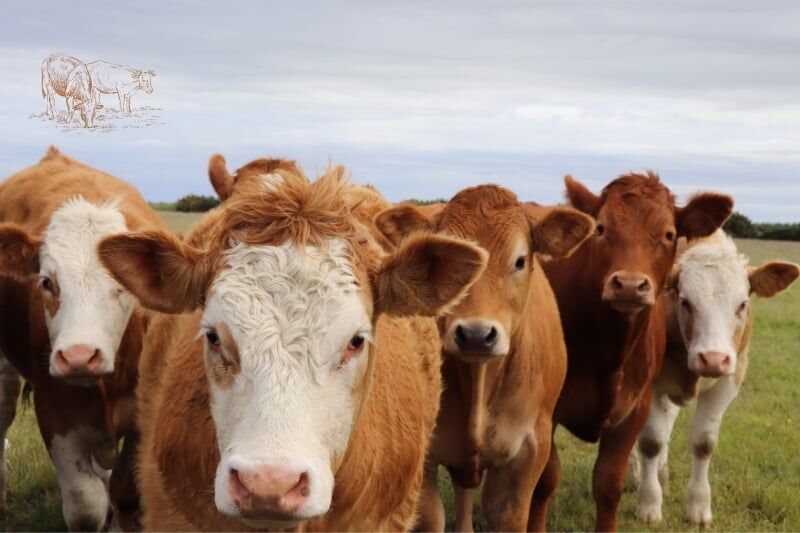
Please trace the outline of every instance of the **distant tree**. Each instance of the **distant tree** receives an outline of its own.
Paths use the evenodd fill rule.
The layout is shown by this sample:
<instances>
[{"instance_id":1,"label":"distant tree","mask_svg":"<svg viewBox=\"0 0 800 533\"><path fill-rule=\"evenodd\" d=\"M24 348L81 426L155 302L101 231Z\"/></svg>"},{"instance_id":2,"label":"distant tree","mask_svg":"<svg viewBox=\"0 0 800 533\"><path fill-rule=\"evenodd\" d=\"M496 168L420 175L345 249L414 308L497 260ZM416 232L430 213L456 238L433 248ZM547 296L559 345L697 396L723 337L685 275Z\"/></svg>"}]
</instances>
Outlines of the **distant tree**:
<instances>
[{"instance_id":1,"label":"distant tree","mask_svg":"<svg viewBox=\"0 0 800 533\"><path fill-rule=\"evenodd\" d=\"M215 197L196 195L192 194L183 197L177 200L175 204L175 210L181 212L205 212L219 205L219 199Z\"/></svg>"},{"instance_id":2,"label":"distant tree","mask_svg":"<svg viewBox=\"0 0 800 533\"><path fill-rule=\"evenodd\" d=\"M431 199L427 200L415 199L408 199L403 201L406 202L421 206L434 204L439 203L445 203L448 201L442 198L437 199Z\"/></svg>"},{"instance_id":3,"label":"distant tree","mask_svg":"<svg viewBox=\"0 0 800 533\"><path fill-rule=\"evenodd\" d=\"M758 233L755 226L748 217L738 212L734 212L725 224L723 229L730 235L737 238L758 238Z\"/></svg>"}]
</instances>

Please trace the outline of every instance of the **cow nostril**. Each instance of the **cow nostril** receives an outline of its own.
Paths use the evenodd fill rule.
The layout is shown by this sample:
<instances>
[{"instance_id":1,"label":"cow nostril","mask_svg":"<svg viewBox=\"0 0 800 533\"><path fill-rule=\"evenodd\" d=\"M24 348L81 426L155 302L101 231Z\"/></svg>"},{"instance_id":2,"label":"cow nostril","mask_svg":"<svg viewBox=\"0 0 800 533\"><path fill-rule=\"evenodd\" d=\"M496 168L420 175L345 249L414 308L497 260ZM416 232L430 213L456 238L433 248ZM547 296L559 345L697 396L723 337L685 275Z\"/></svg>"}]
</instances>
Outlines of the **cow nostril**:
<instances>
[{"instance_id":1,"label":"cow nostril","mask_svg":"<svg viewBox=\"0 0 800 533\"><path fill-rule=\"evenodd\" d=\"M497 338L497 330L495 327L491 327L491 328L488 334L485 338L485 341L487 345L493 345L495 342Z\"/></svg>"},{"instance_id":2,"label":"cow nostril","mask_svg":"<svg viewBox=\"0 0 800 533\"><path fill-rule=\"evenodd\" d=\"M644 279L637 287L638 292L643 293L647 293L650 289L650 283L648 279Z\"/></svg>"},{"instance_id":3,"label":"cow nostril","mask_svg":"<svg viewBox=\"0 0 800 533\"><path fill-rule=\"evenodd\" d=\"M235 500L240 501L247 499L251 494L249 489L245 486L240 477L237 469L230 469L229 482L231 493Z\"/></svg>"},{"instance_id":4,"label":"cow nostril","mask_svg":"<svg viewBox=\"0 0 800 533\"><path fill-rule=\"evenodd\" d=\"M464 342L465 344L466 338L465 333L463 327L459 325L460 326L457 326L454 333L454 337L456 342L459 346L463 346Z\"/></svg>"},{"instance_id":5,"label":"cow nostril","mask_svg":"<svg viewBox=\"0 0 800 533\"><path fill-rule=\"evenodd\" d=\"M708 363L707 362L705 355L701 352L699 353L698 354L698 358L702 365L703 366L707 366Z\"/></svg>"},{"instance_id":6,"label":"cow nostril","mask_svg":"<svg viewBox=\"0 0 800 533\"><path fill-rule=\"evenodd\" d=\"M95 349L94 353L87 363L87 367L91 370L97 370L101 366L102 362L102 358L99 349Z\"/></svg>"},{"instance_id":7,"label":"cow nostril","mask_svg":"<svg viewBox=\"0 0 800 533\"><path fill-rule=\"evenodd\" d=\"M725 358L723 360L722 365L726 367L730 365L731 361L731 360L730 356L725 356Z\"/></svg>"},{"instance_id":8,"label":"cow nostril","mask_svg":"<svg viewBox=\"0 0 800 533\"><path fill-rule=\"evenodd\" d=\"M618 276L614 275L612 278L611 283L612 281L612 286L615 290L619 290L623 289L623 285Z\"/></svg>"}]
</instances>

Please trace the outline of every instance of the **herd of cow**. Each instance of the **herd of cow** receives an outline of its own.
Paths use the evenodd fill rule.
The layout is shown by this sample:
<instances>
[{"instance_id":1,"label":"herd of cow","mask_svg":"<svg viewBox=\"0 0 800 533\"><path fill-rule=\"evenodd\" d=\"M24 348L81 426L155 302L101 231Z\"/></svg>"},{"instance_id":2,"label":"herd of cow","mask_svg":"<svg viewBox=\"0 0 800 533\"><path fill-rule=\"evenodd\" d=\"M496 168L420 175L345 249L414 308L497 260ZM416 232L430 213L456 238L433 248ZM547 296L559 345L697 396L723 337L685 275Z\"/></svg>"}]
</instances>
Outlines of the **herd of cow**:
<instances>
[{"instance_id":1,"label":"herd of cow","mask_svg":"<svg viewBox=\"0 0 800 533\"><path fill-rule=\"evenodd\" d=\"M119 111L127 116L131 114L131 94L137 89L149 94L153 93L152 78L157 75L151 70L137 69L100 60L87 63L68 55L55 53L47 56L42 62L40 82L42 97L47 99L47 118L54 119L56 115L55 95L64 96L66 103L68 123L72 121L75 110L79 112L85 128L93 128L97 110L102 109L100 94L116 94L119 101Z\"/></svg>"},{"instance_id":2,"label":"herd of cow","mask_svg":"<svg viewBox=\"0 0 800 533\"><path fill-rule=\"evenodd\" d=\"M38 424L59 479L66 523L71 530L237 530L255 528L326 530L444 530L444 510L437 486L437 467L446 466L455 487L455 529L471 530L473 491L481 484L484 522L496 530L546 530L547 505L560 480L560 461L552 438L557 424L600 447L592 478L597 530L614 530L628 462L637 441L641 467L637 513L646 522L660 521L670 435L679 407L698 399L689 439L693 460L686 507L690 521L707 525L712 519L708 467L724 412L739 390L745 373L752 322L751 294L769 297L787 288L800 274L797 264L775 261L753 269L721 229L734 204L726 194L698 193L682 208L656 174L628 174L611 181L598 196L570 176L565 179L568 208L525 203L504 187L487 184L462 190L446 203L424 206L388 203L374 187L353 185L339 165L312 181L289 159L257 159L230 175L221 155L212 156L208 174L222 202L183 236L174 235L131 185L50 149L40 162L0 182L0 439L14 420L22 378L31 385ZM2 456L0 495L5 502L8 473Z\"/></svg>"}]
</instances>

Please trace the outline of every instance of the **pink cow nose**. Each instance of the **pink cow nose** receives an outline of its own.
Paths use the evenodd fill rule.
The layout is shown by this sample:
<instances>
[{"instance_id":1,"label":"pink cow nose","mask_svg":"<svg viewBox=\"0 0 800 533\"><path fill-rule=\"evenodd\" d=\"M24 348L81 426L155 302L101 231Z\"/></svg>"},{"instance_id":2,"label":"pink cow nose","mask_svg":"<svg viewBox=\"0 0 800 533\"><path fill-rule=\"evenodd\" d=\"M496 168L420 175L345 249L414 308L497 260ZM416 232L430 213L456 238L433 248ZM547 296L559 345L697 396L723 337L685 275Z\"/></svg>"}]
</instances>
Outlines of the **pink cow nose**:
<instances>
[{"instance_id":1,"label":"pink cow nose","mask_svg":"<svg viewBox=\"0 0 800 533\"><path fill-rule=\"evenodd\" d=\"M55 362L55 366L64 377L79 376L95 376L99 374L103 366L103 360L101 352L97 347L84 344L76 344L56 352Z\"/></svg>"},{"instance_id":2,"label":"pink cow nose","mask_svg":"<svg viewBox=\"0 0 800 533\"><path fill-rule=\"evenodd\" d=\"M306 501L310 493L310 485L308 473L276 467L261 466L251 470L243 470L231 469L229 476L229 490L236 505L244 517L253 518L281 519L288 520L292 518Z\"/></svg>"},{"instance_id":3,"label":"pink cow nose","mask_svg":"<svg viewBox=\"0 0 800 533\"><path fill-rule=\"evenodd\" d=\"M697 360L698 373L704 377L718 377L730 374L732 364L731 357L719 352L709 351L698 353Z\"/></svg>"}]
</instances>

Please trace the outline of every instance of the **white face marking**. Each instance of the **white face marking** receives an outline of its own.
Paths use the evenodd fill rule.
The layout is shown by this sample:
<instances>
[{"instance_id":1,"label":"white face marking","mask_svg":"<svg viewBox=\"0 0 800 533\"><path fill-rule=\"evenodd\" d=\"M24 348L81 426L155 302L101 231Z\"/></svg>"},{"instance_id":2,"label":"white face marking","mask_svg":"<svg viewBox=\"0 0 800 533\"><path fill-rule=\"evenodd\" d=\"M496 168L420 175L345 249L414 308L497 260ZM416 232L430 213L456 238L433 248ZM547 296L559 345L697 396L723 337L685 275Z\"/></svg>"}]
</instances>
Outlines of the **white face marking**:
<instances>
[{"instance_id":1,"label":"white face marking","mask_svg":"<svg viewBox=\"0 0 800 533\"><path fill-rule=\"evenodd\" d=\"M688 249L680 259L680 273L678 285L678 299L688 301L688 306L679 301L678 314L682 334L687 347L689 368L696 372L698 353L718 352L730 357L730 373L735 372L737 351L734 341L737 331L744 327L747 316L747 302L742 309L742 304L749 301L749 284L747 272L747 258L738 252L733 241L719 230L713 237Z\"/></svg>"},{"instance_id":2,"label":"white face marking","mask_svg":"<svg viewBox=\"0 0 800 533\"><path fill-rule=\"evenodd\" d=\"M215 503L220 512L240 517L229 488L230 471L248 472L260 467L277 467L308 475L309 495L294 515L298 520L326 513L330 505L334 480L334 467L346 450L356 410L352 392L366 372L368 346L342 366L341 359L351 339L358 334L370 339L371 321L360 295L343 240L331 240L324 247L300 249L289 243L278 246L253 246L238 244L227 252L228 269L224 270L212 284L202 322L204 332L225 325L236 343L240 359L240 370L229 386L221 386L210 379L211 406L221 457L215 480ZM260 526L276 523L247 519L248 524ZM216 356L206 345L206 361Z\"/></svg>"},{"instance_id":3,"label":"white face marking","mask_svg":"<svg viewBox=\"0 0 800 533\"><path fill-rule=\"evenodd\" d=\"M58 299L57 311L52 316L45 304L45 316L51 344L50 373L55 376L63 375L54 363L57 352L78 345L84 345L98 349L102 359L101 373L113 373L115 356L134 307L134 298L118 284L100 264L96 251L97 242L104 236L127 231L125 219L118 209L111 205L97 206L77 197L66 202L55 212L45 233L40 253L40 277L56 281L58 294L43 293L45 299Z\"/></svg>"}]
</instances>

